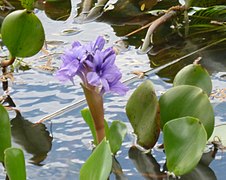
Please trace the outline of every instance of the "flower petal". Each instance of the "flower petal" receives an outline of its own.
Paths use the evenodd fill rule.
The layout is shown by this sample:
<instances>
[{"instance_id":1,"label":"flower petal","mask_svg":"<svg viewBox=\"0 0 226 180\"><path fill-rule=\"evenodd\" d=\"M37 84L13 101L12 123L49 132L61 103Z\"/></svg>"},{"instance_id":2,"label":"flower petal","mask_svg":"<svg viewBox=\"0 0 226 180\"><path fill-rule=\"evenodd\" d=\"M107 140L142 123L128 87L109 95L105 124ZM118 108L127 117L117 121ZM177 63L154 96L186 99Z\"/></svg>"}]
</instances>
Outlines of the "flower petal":
<instances>
[{"instance_id":1,"label":"flower petal","mask_svg":"<svg viewBox=\"0 0 226 180\"><path fill-rule=\"evenodd\" d=\"M101 84L100 80L101 82L100 78L97 73L93 72L89 72L88 74L87 72L87 80L89 84L95 86L99 86Z\"/></svg>"}]
</instances>

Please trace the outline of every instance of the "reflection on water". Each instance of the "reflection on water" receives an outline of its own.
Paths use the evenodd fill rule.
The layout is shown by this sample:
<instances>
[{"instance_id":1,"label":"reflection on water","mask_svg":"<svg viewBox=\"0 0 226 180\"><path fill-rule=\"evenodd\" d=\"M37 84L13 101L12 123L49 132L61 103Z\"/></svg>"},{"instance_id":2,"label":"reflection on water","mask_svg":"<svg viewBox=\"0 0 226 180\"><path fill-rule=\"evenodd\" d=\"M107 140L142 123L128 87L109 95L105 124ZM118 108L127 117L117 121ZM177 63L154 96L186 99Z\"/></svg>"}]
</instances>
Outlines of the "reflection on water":
<instances>
[{"instance_id":1,"label":"reflection on water","mask_svg":"<svg viewBox=\"0 0 226 180\"><path fill-rule=\"evenodd\" d=\"M160 165L156 160L151 153L146 153L140 150L137 147L133 146L135 147L131 147L128 153L129 153L129 157L133 162L136 168L143 177L148 180L154 180L175 179L165 173L166 169L166 165L164 163L163 170ZM214 172L209 166L209 165L214 158L217 150L211 150L210 152L206 153L202 156L202 158L196 168L191 172L187 174L180 177L181 180L217 180L217 179Z\"/></svg>"},{"instance_id":2,"label":"reflection on water","mask_svg":"<svg viewBox=\"0 0 226 180\"><path fill-rule=\"evenodd\" d=\"M16 111L16 117L11 120L11 130L13 141L18 144L22 146L26 152L33 155L34 156L30 159L32 164L41 165L40 162L44 161L47 156L47 153L51 150L53 137L52 139L49 132L44 124L35 124L25 119L24 118L20 113L20 112Z\"/></svg>"}]
</instances>

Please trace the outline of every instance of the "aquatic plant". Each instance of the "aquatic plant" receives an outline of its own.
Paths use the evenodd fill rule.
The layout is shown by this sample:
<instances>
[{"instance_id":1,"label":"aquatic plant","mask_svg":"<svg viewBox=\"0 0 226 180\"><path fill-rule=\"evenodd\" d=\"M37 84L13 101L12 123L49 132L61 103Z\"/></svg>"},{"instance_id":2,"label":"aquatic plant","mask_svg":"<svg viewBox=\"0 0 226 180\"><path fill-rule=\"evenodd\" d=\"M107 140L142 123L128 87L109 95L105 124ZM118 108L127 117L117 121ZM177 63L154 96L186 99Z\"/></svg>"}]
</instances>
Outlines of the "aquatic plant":
<instances>
[{"instance_id":1,"label":"aquatic plant","mask_svg":"<svg viewBox=\"0 0 226 180\"><path fill-rule=\"evenodd\" d=\"M104 122L103 98L103 94L111 92L116 93L120 95L124 95L128 90L126 86L120 82L122 75L115 63L116 54L112 47L108 48L104 50L105 41L103 37L99 36L96 41L83 45L78 42L74 42L71 48L65 51L65 52L62 56L62 60L63 62L59 70L57 71L56 76L59 80L64 82L68 80L73 81L73 77L77 76L81 78L82 82L81 84L85 94L88 105L95 123L95 131L96 129L98 144L105 137Z\"/></svg>"},{"instance_id":2,"label":"aquatic plant","mask_svg":"<svg viewBox=\"0 0 226 180\"><path fill-rule=\"evenodd\" d=\"M63 62L59 70L57 71L56 76L60 81L64 82L69 80L73 83L74 77L78 75L82 81L81 85L83 89L89 109L81 111L85 121L86 121L90 128L94 138L94 144L98 145L92 154L83 166L80 173L80 179L106 179L109 175L112 165L112 160L111 153L116 154L120 148L126 133L126 125L119 121L114 121L109 129L107 122L104 119L103 96L106 93L115 93L121 95L125 95L129 88L120 82L122 75L118 68L115 64L116 54L112 47L104 49L105 41L103 37L99 36L96 41L83 45L76 41L73 43L71 48L65 51L61 58ZM93 170L96 165L96 159L99 159L99 167Z\"/></svg>"}]
</instances>

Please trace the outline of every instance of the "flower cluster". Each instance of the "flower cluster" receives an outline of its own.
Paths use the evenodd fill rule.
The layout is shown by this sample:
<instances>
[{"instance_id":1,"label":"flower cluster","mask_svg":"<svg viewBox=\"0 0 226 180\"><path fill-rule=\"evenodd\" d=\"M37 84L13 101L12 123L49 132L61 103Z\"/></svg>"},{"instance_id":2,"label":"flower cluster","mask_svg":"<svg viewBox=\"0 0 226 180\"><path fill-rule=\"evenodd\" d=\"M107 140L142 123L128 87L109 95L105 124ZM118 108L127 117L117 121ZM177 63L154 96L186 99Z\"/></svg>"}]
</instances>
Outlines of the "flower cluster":
<instances>
[{"instance_id":1,"label":"flower cluster","mask_svg":"<svg viewBox=\"0 0 226 180\"><path fill-rule=\"evenodd\" d=\"M109 92L113 92L123 96L128 90L126 86L120 82L122 75L115 63L116 54L112 47L104 50L105 41L103 37L99 36L95 42L91 42L85 45L81 45L78 41L73 43L71 49L66 50L62 57L63 64L62 64L60 69L57 71L56 75L59 80L63 82L69 80L73 82L74 76L79 76L82 80L84 85L88 87L98 87L99 92L102 94Z\"/></svg>"}]
</instances>

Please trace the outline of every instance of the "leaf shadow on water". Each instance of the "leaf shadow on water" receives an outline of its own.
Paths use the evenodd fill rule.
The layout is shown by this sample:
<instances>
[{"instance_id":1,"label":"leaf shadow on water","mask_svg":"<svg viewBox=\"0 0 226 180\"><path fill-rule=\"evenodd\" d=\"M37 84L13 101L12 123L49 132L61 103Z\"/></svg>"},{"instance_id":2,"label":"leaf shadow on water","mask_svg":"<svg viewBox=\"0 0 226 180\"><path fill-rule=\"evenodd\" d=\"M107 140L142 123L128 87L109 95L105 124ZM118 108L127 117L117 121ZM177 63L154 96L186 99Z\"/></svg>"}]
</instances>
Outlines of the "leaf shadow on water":
<instances>
[{"instance_id":1,"label":"leaf shadow on water","mask_svg":"<svg viewBox=\"0 0 226 180\"><path fill-rule=\"evenodd\" d=\"M143 177L148 180L152 180L177 179L165 173L167 168L166 169L166 164L164 164L163 169L164 170L161 170L161 166L153 156L151 153L144 153L146 152L139 150L137 147L133 146L129 149L128 155L129 153L129 157L132 161L136 168ZM199 163L196 168L189 173L179 177L179 179L184 180L217 180L216 176L214 172L209 166L209 165L214 158L217 151L218 150L214 150L207 153L204 153Z\"/></svg>"},{"instance_id":2,"label":"leaf shadow on water","mask_svg":"<svg viewBox=\"0 0 226 180\"><path fill-rule=\"evenodd\" d=\"M51 150L52 146L52 142L53 138L48 131L45 125L43 124L35 124L25 119L24 118L21 114L21 113L17 111L16 113L16 117L11 120L11 128L12 138L14 142L22 146L26 152L33 155L34 156L30 159L32 164L38 165L42 165L41 162L45 160L49 151Z\"/></svg>"}]
</instances>

